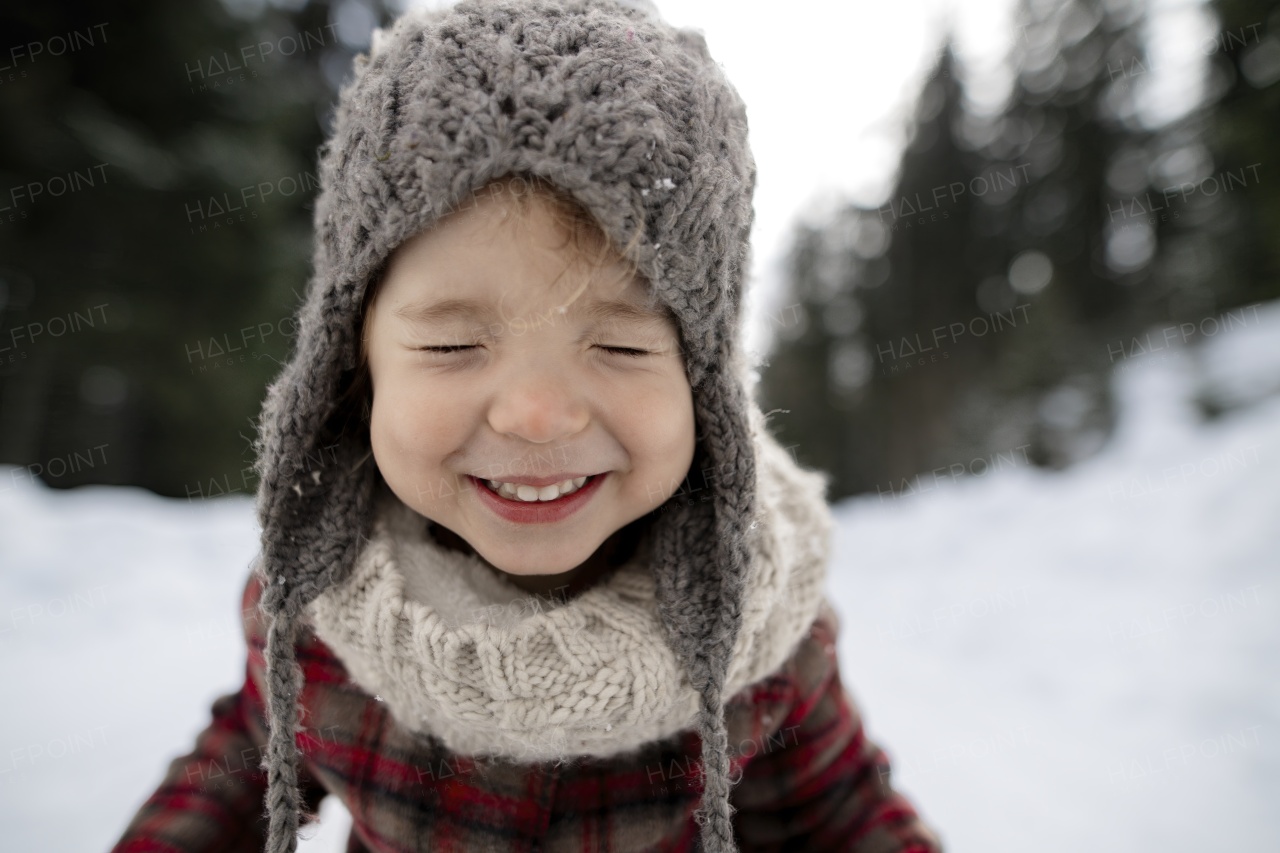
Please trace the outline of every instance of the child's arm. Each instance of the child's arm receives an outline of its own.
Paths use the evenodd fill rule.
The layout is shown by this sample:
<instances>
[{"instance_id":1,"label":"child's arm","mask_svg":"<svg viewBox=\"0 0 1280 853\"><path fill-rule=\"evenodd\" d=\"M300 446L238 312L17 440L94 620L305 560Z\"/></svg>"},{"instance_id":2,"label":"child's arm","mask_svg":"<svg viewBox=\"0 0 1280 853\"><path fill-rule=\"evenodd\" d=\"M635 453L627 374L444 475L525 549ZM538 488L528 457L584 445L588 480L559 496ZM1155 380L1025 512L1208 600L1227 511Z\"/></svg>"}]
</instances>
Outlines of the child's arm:
<instances>
[{"instance_id":1,"label":"child's arm","mask_svg":"<svg viewBox=\"0 0 1280 853\"><path fill-rule=\"evenodd\" d=\"M172 760L160 785L134 816L111 853L204 853L261 853L265 845L267 825L265 799L267 772L259 767L266 753L267 731L264 706L250 667L246 667L246 680L238 691L217 698L212 706L212 722L197 736L194 751ZM300 763L298 780L306 815L315 814L326 792ZM253 632L257 620L251 617L256 587L252 578L244 597L246 634Z\"/></svg>"},{"instance_id":2,"label":"child's arm","mask_svg":"<svg viewBox=\"0 0 1280 853\"><path fill-rule=\"evenodd\" d=\"M879 746L865 736L859 709L841 685L834 646L839 625L835 613L824 603L823 612L784 670L794 686L789 713L766 743L771 744L747 764L742 780L732 789L731 802L737 810L733 819L743 853L786 849L833 853L937 853L943 849L937 836L922 822L910 802L891 787L889 761Z\"/></svg>"},{"instance_id":3,"label":"child's arm","mask_svg":"<svg viewBox=\"0 0 1280 853\"><path fill-rule=\"evenodd\" d=\"M194 751L172 760L161 784L137 812L111 853L194 853L201 850L211 853L260 853L265 845L266 820L265 807L266 771L257 767L265 752L265 738L260 742L251 737L245 720L246 692L253 687L249 681L237 692L219 697L212 705L212 723L197 736ZM312 782L302 788L307 813L314 813L326 792ZM300 768L300 786L306 770Z\"/></svg>"}]
</instances>

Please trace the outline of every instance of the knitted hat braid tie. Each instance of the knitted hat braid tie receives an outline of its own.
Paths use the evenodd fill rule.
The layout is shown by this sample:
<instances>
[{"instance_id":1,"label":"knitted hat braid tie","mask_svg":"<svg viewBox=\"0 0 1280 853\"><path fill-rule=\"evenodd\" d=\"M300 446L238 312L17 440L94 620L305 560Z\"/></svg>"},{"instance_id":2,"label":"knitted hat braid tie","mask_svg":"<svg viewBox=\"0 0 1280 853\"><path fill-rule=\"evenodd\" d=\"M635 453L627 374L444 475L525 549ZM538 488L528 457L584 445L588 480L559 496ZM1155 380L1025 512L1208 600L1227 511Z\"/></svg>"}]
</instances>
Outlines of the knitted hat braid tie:
<instances>
[{"instance_id":1,"label":"knitted hat braid tie","mask_svg":"<svg viewBox=\"0 0 1280 853\"><path fill-rule=\"evenodd\" d=\"M303 681L303 674L296 660L294 646L298 622L296 616L286 608L276 612L268 633L266 649L268 693L268 707L271 723L268 742L267 759L268 782L267 799L269 815L266 853L295 853L301 800L298 788L298 750L295 739L298 720L297 700Z\"/></svg>"},{"instance_id":2,"label":"knitted hat braid tie","mask_svg":"<svg viewBox=\"0 0 1280 853\"><path fill-rule=\"evenodd\" d=\"M736 812L728 800L731 787L728 752L728 737L723 714L721 690L709 688L702 691L702 701L699 716L699 732L702 743L703 785L702 800L693 817L700 826L701 847L705 853L731 853L736 850L731 816Z\"/></svg>"}]
</instances>

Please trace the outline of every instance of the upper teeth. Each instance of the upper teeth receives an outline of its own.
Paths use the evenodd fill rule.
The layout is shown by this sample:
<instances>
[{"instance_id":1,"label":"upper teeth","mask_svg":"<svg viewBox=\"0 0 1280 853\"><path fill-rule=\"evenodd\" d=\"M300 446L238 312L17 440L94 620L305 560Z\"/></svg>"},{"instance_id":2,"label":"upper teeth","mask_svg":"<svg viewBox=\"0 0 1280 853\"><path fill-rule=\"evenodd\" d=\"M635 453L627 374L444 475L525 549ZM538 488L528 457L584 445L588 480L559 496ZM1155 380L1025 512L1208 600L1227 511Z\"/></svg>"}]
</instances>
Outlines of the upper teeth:
<instances>
[{"instance_id":1,"label":"upper teeth","mask_svg":"<svg viewBox=\"0 0 1280 853\"><path fill-rule=\"evenodd\" d=\"M550 501L578 490L588 478L584 476L564 481L560 483L539 487L523 484L516 484L493 480L485 481L489 488L505 498L527 502Z\"/></svg>"}]
</instances>

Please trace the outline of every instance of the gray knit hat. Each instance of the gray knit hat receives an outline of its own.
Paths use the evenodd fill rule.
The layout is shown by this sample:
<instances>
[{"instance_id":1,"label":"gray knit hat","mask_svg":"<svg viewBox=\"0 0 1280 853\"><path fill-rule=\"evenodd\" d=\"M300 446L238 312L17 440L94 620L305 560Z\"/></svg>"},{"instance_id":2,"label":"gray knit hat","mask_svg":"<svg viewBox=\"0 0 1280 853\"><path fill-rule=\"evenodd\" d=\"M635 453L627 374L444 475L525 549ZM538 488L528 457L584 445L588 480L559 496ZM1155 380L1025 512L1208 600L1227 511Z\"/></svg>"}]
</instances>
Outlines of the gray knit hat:
<instances>
[{"instance_id":1,"label":"gray knit hat","mask_svg":"<svg viewBox=\"0 0 1280 853\"><path fill-rule=\"evenodd\" d=\"M356 374L362 302L366 289L392 251L493 180L509 174L538 175L565 190L590 211L616 246L636 246L628 255L677 319L698 429L697 443L712 501L670 499L651 527L658 608L670 645L703 699L698 717L705 785L697 816L706 852L734 851L723 687L739 627L751 550L747 536L755 508L755 467L739 328L756 171L748 143L745 107L698 32L674 28L643 0L465 0L444 11L408 13L375 40L370 56L357 56L354 79L341 91L332 136L322 147L313 274L298 319L296 350L268 390L259 425L257 510L262 532L263 610L271 620L267 643L269 852L294 851L300 817L295 739L302 674L293 650L302 609L322 591L346 579L371 528L377 472L366 435L332 422Z\"/></svg>"}]
</instances>

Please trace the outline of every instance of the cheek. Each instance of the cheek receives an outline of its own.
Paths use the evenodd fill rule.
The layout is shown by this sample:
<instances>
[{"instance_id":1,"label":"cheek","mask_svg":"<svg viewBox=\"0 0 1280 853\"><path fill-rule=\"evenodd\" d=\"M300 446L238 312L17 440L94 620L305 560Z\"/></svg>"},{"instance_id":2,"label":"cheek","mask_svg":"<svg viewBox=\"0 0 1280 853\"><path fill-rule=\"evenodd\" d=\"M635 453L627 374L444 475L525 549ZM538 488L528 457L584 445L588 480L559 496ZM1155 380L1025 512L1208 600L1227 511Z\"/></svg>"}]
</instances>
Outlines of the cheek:
<instances>
[{"instance_id":1,"label":"cheek","mask_svg":"<svg viewBox=\"0 0 1280 853\"><path fill-rule=\"evenodd\" d=\"M440 396L427 393L411 393L405 388L392 381L381 384L375 393L371 411L370 438L375 458L380 464L391 461L418 466L437 464L441 456L453 445L453 408L439 404Z\"/></svg>"},{"instance_id":2,"label":"cheek","mask_svg":"<svg viewBox=\"0 0 1280 853\"><path fill-rule=\"evenodd\" d=\"M691 392L683 377L675 377L642 389L633 389L618 400L625 413L623 419L616 419L614 423L625 424L627 448L637 463L643 463L665 472L674 471L682 478L692 459L695 440L695 427Z\"/></svg>"}]
</instances>

